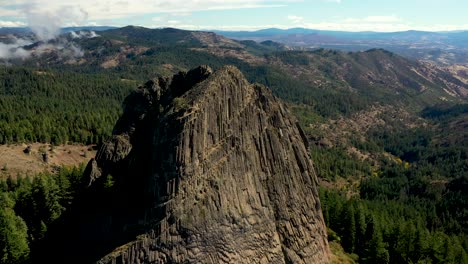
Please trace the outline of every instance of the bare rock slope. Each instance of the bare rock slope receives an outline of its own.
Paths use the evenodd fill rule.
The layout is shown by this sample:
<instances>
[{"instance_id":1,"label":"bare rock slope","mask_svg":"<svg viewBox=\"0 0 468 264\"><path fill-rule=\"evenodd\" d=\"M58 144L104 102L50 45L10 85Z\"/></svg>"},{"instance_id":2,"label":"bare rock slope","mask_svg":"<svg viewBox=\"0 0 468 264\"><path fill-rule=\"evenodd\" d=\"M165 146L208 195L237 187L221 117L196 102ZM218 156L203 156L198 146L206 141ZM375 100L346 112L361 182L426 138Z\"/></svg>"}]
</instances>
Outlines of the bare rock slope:
<instances>
[{"instance_id":1,"label":"bare rock slope","mask_svg":"<svg viewBox=\"0 0 468 264\"><path fill-rule=\"evenodd\" d=\"M109 212L103 224L110 232L101 234L101 241L116 241L115 236L129 235L130 239L100 259L98 263L328 263L329 257L326 228L323 220L317 187L317 178L310 160L303 132L285 106L264 87L248 83L239 70L229 66L213 73L207 66L176 75L171 79L161 79L148 82L128 97L124 113L116 125L112 139L102 146L95 158L90 161L86 173L89 178L90 189L105 185L111 176L122 207L119 213Z\"/></svg>"}]
</instances>

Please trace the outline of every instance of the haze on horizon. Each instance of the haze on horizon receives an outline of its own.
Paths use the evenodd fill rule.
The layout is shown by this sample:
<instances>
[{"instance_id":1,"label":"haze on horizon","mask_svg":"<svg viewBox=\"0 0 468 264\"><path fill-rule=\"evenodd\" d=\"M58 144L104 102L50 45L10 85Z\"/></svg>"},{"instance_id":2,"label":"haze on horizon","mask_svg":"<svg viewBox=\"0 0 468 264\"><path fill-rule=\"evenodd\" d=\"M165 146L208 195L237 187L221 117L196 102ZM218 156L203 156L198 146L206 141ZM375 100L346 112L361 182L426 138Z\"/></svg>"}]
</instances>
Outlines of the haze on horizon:
<instances>
[{"instance_id":1,"label":"haze on horizon","mask_svg":"<svg viewBox=\"0 0 468 264\"><path fill-rule=\"evenodd\" d=\"M193 30L255 30L267 28L293 28L298 27L323 30L388 32L412 30L437 31L468 30L468 18L465 13L468 8L468 1L452 0L339 0L206 0L191 1L181 0L164 1L136 0L132 1L124 0L95 1L87 0L18 0L12 1L0 0L0 27L25 27L29 25L41 25L52 28L75 26L119 26L134 25L152 28L169 27Z\"/></svg>"}]
</instances>

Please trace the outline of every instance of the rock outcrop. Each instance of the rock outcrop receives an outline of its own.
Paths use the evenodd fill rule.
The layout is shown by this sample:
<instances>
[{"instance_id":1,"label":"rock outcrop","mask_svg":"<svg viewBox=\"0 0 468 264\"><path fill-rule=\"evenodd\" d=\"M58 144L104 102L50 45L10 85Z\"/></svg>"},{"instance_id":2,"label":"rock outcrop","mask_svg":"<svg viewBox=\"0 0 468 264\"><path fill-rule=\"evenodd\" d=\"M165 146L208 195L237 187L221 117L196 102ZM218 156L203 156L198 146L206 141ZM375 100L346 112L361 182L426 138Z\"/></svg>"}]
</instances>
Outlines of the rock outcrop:
<instances>
[{"instance_id":1,"label":"rock outcrop","mask_svg":"<svg viewBox=\"0 0 468 264\"><path fill-rule=\"evenodd\" d=\"M100 258L99 263L327 263L329 259L326 229L322 215L317 186L317 178L308 154L305 138L301 129L284 105L263 86L248 83L237 68L227 66L213 73L207 66L176 75L171 79L158 79L146 83L126 99L124 113L116 125L113 137L101 147L86 169L90 190L102 191L110 189L117 201L112 208L102 211L100 234L94 241L122 241L120 245ZM108 186L112 176L112 187Z\"/></svg>"}]
</instances>

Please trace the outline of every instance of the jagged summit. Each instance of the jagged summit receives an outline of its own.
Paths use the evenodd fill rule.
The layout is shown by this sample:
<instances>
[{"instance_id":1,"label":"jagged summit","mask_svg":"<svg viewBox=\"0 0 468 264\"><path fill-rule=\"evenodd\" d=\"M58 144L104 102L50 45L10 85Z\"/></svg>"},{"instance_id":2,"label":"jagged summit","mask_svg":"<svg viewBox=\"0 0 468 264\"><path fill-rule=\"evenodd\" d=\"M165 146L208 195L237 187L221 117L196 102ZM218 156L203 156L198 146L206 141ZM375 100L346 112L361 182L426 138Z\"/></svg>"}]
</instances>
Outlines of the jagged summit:
<instances>
[{"instance_id":1,"label":"jagged summit","mask_svg":"<svg viewBox=\"0 0 468 264\"><path fill-rule=\"evenodd\" d=\"M150 81L127 97L124 112L114 129L112 138L100 148L95 158L89 162L86 173L89 178L89 190L102 193L111 176L113 181L112 191L115 195L114 206L103 209L96 205L99 215L91 222L98 223L97 230L105 230L89 239L84 233L82 239L91 241L98 246L114 244L114 249L100 259L99 263L328 263L329 257L326 231L318 196L317 181L301 129L286 107L263 86L249 83L238 69L228 66L214 72L210 68L202 66L188 72L176 74L171 80L161 78Z\"/></svg>"}]
</instances>

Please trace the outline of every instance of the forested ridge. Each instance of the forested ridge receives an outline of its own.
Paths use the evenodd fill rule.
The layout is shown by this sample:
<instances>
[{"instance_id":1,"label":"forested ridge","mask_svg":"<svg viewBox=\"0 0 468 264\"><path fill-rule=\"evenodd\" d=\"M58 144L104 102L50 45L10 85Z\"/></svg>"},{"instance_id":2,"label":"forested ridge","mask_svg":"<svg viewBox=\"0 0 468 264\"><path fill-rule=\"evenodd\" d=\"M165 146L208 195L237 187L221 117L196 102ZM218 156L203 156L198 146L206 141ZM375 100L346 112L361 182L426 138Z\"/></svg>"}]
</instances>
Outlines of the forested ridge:
<instances>
[{"instance_id":1,"label":"forested ridge","mask_svg":"<svg viewBox=\"0 0 468 264\"><path fill-rule=\"evenodd\" d=\"M56 70L46 70L10 67L1 67L0 72L0 144L28 142L38 142L58 144L69 142L74 142L86 144L93 144L101 142L104 138L110 135L113 126L121 111L121 103L130 90L135 89L136 83L123 81L118 76L106 74L80 74Z\"/></svg>"},{"instance_id":2,"label":"forested ridge","mask_svg":"<svg viewBox=\"0 0 468 264\"><path fill-rule=\"evenodd\" d=\"M346 252L353 253L351 256L360 263L468 263L468 217L468 158L465 126L449 128L448 123L456 123L466 118L466 109L464 105L430 107L424 110L421 115L430 116L434 121L430 127L409 129L397 128L393 131L377 127L369 131L366 143L355 141L355 147L364 151L391 153L394 158L382 158L376 167L351 155L347 155L344 149L319 146L312 147L312 153L319 176L334 182L339 178L349 180L355 184L339 188L323 189L321 195L324 217L330 230L329 239L339 241ZM451 145L447 142L458 142Z\"/></svg>"}]
</instances>

